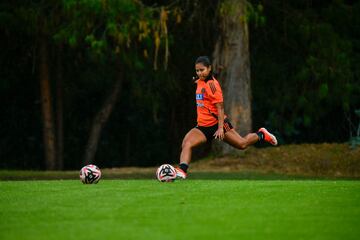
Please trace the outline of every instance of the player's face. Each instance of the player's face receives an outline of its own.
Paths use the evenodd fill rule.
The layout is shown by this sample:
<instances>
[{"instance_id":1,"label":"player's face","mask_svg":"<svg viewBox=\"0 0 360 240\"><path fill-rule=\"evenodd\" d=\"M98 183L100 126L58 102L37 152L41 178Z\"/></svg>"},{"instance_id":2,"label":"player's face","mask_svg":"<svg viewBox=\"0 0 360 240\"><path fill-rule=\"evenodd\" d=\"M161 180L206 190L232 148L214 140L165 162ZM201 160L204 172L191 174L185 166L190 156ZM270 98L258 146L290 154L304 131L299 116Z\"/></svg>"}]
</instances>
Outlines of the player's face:
<instances>
[{"instance_id":1,"label":"player's face","mask_svg":"<svg viewBox=\"0 0 360 240\"><path fill-rule=\"evenodd\" d=\"M207 67L203 64L201 63L197 63L195 66L195 70L198 77L203 80L207 78L205 77L208 77L211 71L211 66Z\"/></svg>"}]
</instances>

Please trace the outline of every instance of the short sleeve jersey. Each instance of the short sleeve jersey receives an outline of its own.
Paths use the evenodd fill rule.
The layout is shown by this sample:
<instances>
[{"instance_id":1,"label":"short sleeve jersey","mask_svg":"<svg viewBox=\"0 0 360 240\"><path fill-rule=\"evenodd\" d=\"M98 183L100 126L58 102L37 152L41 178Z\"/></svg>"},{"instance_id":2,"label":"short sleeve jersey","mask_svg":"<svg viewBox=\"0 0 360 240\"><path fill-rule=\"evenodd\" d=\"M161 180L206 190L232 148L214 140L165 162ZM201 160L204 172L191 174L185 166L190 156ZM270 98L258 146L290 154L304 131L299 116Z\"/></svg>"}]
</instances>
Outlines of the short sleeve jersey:
<instances>
[{"instance_id":1,"label":"short sleeve jersey","mask_svg":"<svg viewBox=\"0 0 360 240\"><path fill-rule=\"evenodd\" d=\"M212 126L218 123L218 118L217 120L218 112L215 104L223 102L223 96L221 88L219 82L214 78L206 81L199 79L197 82L196 96L197 112L197 122L198 126L202 126L207 127Z\"/></svg>"}]
</instances>

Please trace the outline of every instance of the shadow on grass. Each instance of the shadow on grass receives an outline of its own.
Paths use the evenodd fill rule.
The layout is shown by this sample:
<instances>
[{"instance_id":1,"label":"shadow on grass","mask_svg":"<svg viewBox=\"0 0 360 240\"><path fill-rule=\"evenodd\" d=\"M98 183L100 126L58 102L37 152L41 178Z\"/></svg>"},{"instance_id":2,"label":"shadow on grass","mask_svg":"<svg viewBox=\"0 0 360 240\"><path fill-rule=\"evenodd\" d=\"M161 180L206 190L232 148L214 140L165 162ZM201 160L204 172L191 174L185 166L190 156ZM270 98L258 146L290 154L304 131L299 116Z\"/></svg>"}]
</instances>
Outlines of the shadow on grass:
<instances>
[{"instance_id":1,"label":"shadow on grass","mask_svg":"<svg viewBox=\"0 0 360 240\"><path fill-rule=\"evenodd\" d=\"M252 171L244 171L240 172L194 172L190 173L188 179L191 180L360 180L360 178L348 177L324 176L309 176L289 175L273 173L263 173ZM79 175L77 171L22 171L0 170L0 181L33 180L79 180ZM155 180L155 174L151 173L130 173L108 172L104 171L102 175L102 179L122 179L126 180L135 179L151 179Z\"/></svg>"}]
</instances>

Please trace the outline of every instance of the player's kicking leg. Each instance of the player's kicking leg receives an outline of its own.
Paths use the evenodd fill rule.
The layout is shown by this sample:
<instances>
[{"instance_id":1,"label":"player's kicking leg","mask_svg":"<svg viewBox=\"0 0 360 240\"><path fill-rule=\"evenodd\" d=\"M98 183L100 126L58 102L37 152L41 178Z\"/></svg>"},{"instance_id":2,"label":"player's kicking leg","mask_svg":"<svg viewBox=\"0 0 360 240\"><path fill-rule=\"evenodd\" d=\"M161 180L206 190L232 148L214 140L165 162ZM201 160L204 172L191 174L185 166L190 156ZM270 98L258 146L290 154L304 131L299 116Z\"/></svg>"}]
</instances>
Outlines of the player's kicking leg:
<instances>
[{"instance_id":1,"label":"player's kicking leg","mask_svg":"<svg viewBox=\"0 0 360 240\"><path fill-rule=\"evenodd\" d=\"M252 145L259 141L263 141L268 142L273 145L277 145L277 140L275 136L267 131L265 128L260 128L258 132L256 133L251 133L245 136L246 137L241 137L233 128L225 133L224 141L229 144L238 149L244 149L251 145Z\"/></svg>"},{"instance_id":2,"label":"player's kicking leg","mask_svg":"<svg viewBox=\"0 0 360 240\"><path fill-rule=\"evenodd\" d=\"M268 130L264 128L261 128L259 129L257 134L259 135L263 134L263 136L262 140L271 144L275 146L279 143L278 142L275 136L269 132L268 131ZM260 138L261 140L261 137Z\"/></svg>"}]
</instances>

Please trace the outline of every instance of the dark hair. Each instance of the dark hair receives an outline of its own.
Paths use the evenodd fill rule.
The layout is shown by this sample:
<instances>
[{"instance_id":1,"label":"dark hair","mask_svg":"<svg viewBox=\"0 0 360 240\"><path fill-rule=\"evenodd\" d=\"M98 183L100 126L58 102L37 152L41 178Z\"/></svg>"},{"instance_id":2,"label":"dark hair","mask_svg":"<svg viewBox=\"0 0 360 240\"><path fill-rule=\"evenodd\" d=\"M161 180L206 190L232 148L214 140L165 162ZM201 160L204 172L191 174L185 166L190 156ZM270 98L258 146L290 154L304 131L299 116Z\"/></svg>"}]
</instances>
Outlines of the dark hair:
<instances>
[{"instance_id":1,"label":"dark hair","mask_svg":"<svg viewBox=\"0 0 360 240\"><path fill-rule=\"evenodd\" d=\"M211 66L211 62L208 56L200 56L196 59L195 64L202 63L204 66L209 67Z\"/></svg>"}]
</instances>

